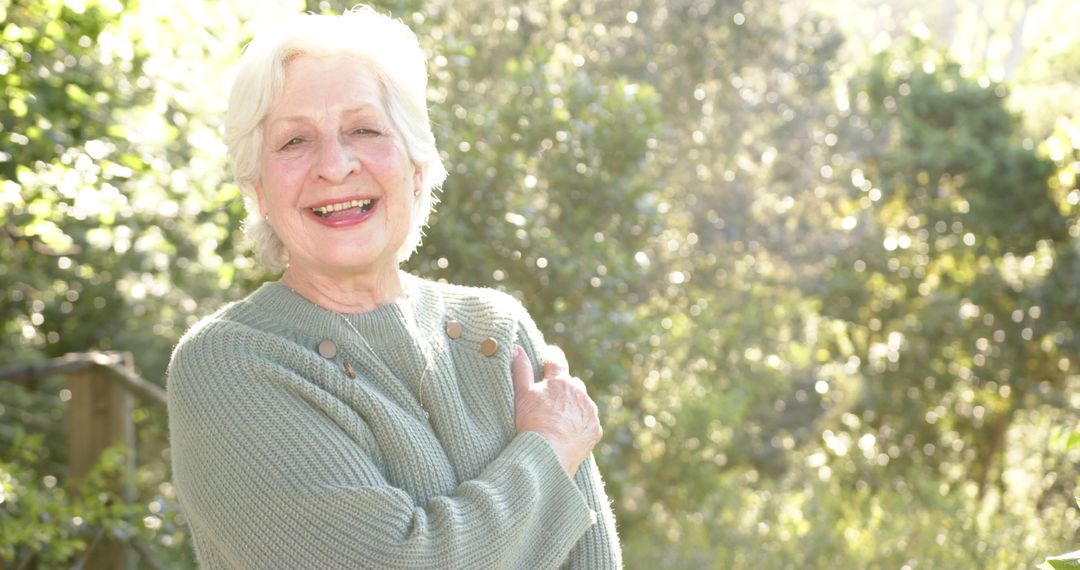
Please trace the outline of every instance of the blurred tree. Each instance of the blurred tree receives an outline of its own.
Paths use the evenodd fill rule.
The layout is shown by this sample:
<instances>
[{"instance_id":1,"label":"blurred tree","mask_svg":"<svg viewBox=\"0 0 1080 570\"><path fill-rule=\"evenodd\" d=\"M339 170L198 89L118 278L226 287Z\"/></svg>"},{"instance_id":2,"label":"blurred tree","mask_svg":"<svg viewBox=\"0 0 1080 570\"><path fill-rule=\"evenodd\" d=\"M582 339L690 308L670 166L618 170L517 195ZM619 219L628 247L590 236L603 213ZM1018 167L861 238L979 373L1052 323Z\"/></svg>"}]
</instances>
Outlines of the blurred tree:
<instances>
[{"instance_id":1,"label":"blurred tree","mask_svg":"<svg viewBox=\"0 0 1080 570\"><path fill-rule=\"evenodd\" d=\"M1004 88L962 76L957 65L941 59L922 46L906 52L881 54L865 78L851 88L857 111L852 115L855 163L861 167L851 172L853 200L863 211L852 214L853 231L821 296L827 315L845 321L865 377L856 410L875 431L879 447L899 449L899 460L915 452L934 456L934 463L960 465L958 480L975 480L982 498L995 461L999 467L1007 430L1018 411L1045 401L1077 370L1065 355L1072 353L1075 307L1045 315L1043 283L1062 257L1068 272L1074 241L1069 234L1070 221L1060 209L1048 186L1057 169L1021 138L1018 119L1004 108Z\"/></svg>"},{"instance_id":2,"label":"blurred tree","mask_svg":"<svg viewBox=\"0 0 1080 570\"><path fill-rule=\"evenodd\" d=\"M817 271L822 235L805 224L825 222L799 214L816 202L814 183L820 162L828 158L827 125L834 122L830 81L840 40L830 23L794 6L753 6L743 3L641 2L595 9L607 33L593 40L599 62L655 87L662 102L662 129L650 141L646 176L655 182L657 200L665 225L641 258L655 275L655 292L639 312L654 328L630 370L631 383L620 389L621 401L637 412L627 415L636 446L615 463L626 470L620 515L630 535L651 538L631 541L632 558L666 566L695 566L694 550L686 547L688 534L711 533L705 544L723 542L719 535L741 508L738 499L716 491L786 472L789 449L814 437L813 420L826 411L813 387L813 368L806 336L814 321L812 304L798 293L802 273Z\"/></svg>"},{"instance_id":3,"label":"blurred tree","mask_svg":"<svg viewBox=\"0 0 1080 570\"><path fill-rule=\"evenodd\" d=\"M251 266L236 242L242 210L235 187L223 183L226 174L216 133L206 120L182 71L165 65L183 51L191 59L202 44L216 51L229 33L194 35L168 28L183 19L138 21L147 15L118 2L0 2L0 62L4 99L0 114L0 270L0 363L12 364L88 350L133 351L139 372L151 379L161 379L173 344L194 319L251 286ZM25 481L59 481L60 489L66 486L64 386L55 379L42 379L27 387L0 382L0 457L20 459L0 476L16 483L4 489L2 520L19 528L44 515L34 505L47 505L57 534L51 541L71 551L73 539L86 547L95 532L129 523L133 512L106 509L93 517L85 511L89 504L46 487L37 499ZM170 514L164 413L139 407L134 416L140 438L140 498L155 506L143 528L169 544L184 544ZM5 534L4 559L26 563L26 552L35 553L39 563L59 562L65 555L41 551L28 533ZM27 429L36 436L47 434L48 445L25 447ZM77 516L86 524L56 523ZM228 48L233 55L240 48L238 38Z\"/></svg>"}]
</instances>

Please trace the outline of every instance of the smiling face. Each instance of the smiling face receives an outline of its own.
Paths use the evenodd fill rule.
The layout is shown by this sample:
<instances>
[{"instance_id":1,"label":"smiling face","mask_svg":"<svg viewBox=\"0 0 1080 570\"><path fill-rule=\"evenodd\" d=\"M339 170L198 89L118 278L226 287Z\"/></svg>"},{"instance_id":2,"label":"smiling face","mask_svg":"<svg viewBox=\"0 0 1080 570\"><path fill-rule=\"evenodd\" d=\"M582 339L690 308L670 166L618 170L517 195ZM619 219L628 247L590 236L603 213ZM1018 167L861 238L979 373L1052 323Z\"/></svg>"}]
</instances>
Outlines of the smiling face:
<instances>
[{"instance_id":1,"label":"smiling face","mask_svg":"<svg viewBox=\"0 0 1080 570\"><path fill-rule=\"evenodd\" d=\"M418 201L414 193L421 187L421 172L408 158L404 145L386 112L382 87L373 72L359 58L343 55L311 56L302 54L286 64L284 89L264 119L260 175L255 187L261 210L288 251L289 272L336 278L365 274L372 276L397 269L397 254L410 230L411 214Z\"/></svg>"}]
</instances>

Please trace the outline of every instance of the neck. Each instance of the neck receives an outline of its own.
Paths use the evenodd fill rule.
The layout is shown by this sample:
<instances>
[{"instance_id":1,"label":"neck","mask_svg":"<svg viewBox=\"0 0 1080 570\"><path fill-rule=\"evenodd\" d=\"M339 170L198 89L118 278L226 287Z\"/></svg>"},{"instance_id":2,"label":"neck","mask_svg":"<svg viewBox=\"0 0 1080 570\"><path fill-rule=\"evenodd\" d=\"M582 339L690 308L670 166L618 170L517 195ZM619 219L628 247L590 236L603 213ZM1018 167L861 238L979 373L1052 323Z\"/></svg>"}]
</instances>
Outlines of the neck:
<instances>
[{"instance_id":1,"label":"neck","mask_svg":"<svg viewBox=\"0 0 1080 570\"><path fill-rule=\"evenodd\" d=\"M369 312L381 305L389 303L406 296L399 269L395 267L393 270L374 275L363 274L350 276L346 278L327 276L302 272L288 268L283 274L281 282L316 305L338 313L362 313Z\"/></svg>"}]
</instances>

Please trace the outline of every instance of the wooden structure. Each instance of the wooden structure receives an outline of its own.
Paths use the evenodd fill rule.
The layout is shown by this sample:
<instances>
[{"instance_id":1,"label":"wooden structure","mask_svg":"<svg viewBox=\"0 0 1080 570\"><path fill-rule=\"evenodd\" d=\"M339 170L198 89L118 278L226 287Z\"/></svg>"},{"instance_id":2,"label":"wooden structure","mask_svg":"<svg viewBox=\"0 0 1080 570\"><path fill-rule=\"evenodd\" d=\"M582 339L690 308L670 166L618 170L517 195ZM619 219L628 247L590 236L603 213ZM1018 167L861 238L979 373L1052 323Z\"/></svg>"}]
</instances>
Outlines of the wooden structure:
<instances>
[{"instance_id":1,"label":"wooden structure","mask_svg":"<svg viewBox=\"0 0 1080 570\"><path fill-rule=\"evenodd\" d=\"M135 395L148 402L164 407L166 402L165 389L140 377L134 372L132 354L124 352L89 352L71 354L34 364L0 367L0 381L11 381L31 386L36 379L60 375L66 376L71 397L69 403L69 475L73 484L84 478L97 463L103 451L114 444L123 443L133 452L136 444L132 414ZM136 550L151 567L158 566L141 545L129 545L106 539L93 547L81 568L88 570L133 570L136 566ZM115 492L127 502L135 501L134 489L119 482ZM127 471L133 475L135 466L133 453L129 453Z\"/></svg>"}]
</instances>

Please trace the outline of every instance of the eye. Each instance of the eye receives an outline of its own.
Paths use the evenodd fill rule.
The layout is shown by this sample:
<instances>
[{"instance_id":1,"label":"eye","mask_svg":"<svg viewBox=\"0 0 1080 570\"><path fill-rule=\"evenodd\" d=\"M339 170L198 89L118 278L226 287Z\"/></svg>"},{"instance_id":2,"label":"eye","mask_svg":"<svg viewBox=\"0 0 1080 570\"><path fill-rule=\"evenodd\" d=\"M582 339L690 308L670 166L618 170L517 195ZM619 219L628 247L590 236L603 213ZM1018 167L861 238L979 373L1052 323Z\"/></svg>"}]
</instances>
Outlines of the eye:
<instances>
[{"instance_id":1,"label":"eye","mask_svg":"<svg viewBox=\"0 0 1080 570\"><path fill-rule=\"evenodd\" d=\"M298 136L297 137L293 137L288 140L285 144L281 146L279 150L284 150L295 146L300 144L304 142L304 138Z\"/></svg>"},{"instance_id":2,"label":"eye","mask_svg":"<svg viewBox=\"0 0 1080 570\"><path fill-rule=\"evenodd\" d=\"M352 130L352 134L360 136L377 136L382 134L379 131L368 127L359 127Z\"/></svg>"}]
</instances>

